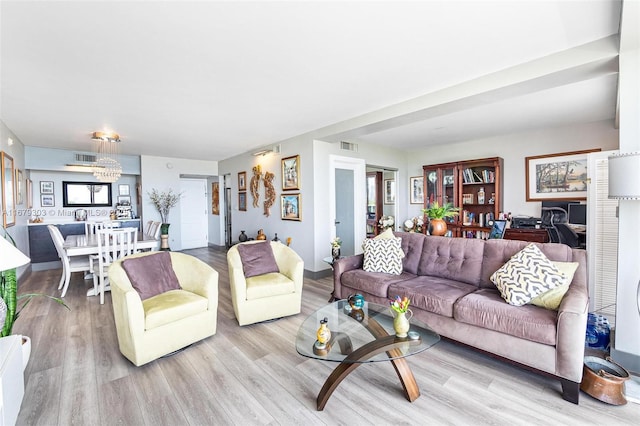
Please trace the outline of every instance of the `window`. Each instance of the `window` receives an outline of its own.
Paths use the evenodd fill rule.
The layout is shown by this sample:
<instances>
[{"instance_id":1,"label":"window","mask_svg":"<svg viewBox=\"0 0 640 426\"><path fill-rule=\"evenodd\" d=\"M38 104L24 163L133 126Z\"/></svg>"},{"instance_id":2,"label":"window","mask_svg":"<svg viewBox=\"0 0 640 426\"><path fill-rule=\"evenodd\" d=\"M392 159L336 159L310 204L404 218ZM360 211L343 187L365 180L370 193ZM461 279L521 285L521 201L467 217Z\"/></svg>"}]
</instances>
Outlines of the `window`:
<instances>
[{"instance_id":1,"label":"window","mask_svg":"<svg viewBox=\"0 0 640 426\"><path fill-rule=\"evenodd\" d=\"M69 182L63 181L63 207L112 207L112 185L108 183L82 182Z\"/></svg>"}]
</instances>

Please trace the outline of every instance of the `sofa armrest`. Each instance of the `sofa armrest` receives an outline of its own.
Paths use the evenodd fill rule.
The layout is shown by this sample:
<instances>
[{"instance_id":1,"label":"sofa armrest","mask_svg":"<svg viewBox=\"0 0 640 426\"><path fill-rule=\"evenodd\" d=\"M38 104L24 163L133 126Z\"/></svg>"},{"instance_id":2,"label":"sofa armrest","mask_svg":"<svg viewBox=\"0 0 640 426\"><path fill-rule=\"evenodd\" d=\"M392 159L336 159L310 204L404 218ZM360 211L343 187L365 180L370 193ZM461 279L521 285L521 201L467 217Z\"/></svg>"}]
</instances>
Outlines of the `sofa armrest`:
<instances>
[{"instance_id":1,"label":"sofa armrest","mask_svg":"<svg viewBox=\"0 0 640 426\"><path fill-rule=\"evenodd\" d=\"M334 285L333 296L336 299L346 298L348 294L342 294L341 275L346 272L351 270L360 269L363 267L364 254L359 254L357 255L344 257L334 261L333 266Z\"/></svg>"},{"instance_id":2,"label":"sofa armrest","mask_svg":"<svg viewBox=\"0 0 640 426\"><path fill-rule=\"evenodd\" d=\"M585 339L589 299L588 292L586 258L578 260L580 264L575 274L572 282L559 307L558 311L556 345L556 375L578 383L581 382L583 370Z\"/></svg>"}]
</instances>

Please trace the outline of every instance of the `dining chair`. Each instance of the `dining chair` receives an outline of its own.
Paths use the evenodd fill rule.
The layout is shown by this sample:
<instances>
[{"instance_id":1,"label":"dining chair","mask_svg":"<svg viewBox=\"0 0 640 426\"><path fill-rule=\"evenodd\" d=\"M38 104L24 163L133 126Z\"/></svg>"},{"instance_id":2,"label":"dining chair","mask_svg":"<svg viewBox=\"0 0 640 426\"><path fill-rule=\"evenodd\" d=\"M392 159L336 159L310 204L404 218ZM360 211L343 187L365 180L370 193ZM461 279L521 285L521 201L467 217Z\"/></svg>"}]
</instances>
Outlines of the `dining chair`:
<instances>
[{"instance_id":1,"label":"dining chair","mask_svg":"<svg viewBox=\"0 0 640 426\"><path fill-rule=\"evenodd\" d=\"M108 229L118 227L119 225L118 223L110 221L94 221L90 222L85 222L85 235L91 235L96 234L96 231L100 229Z\"/></svg>"},{"instance_id":2,"label":"dining chair","mask_svg":"<svg viewBox=\"0 0 640 426\"><path fill-rule=\"evenodd\" d=\"M157 221L154 221L153 224L153 230L152 234L149 235L153 237L153 238L158 239L160 234L161 228L161 222Z\"/></svg>"},{"instance_id":3,"label":"dining chair","mask_svg":"<svg viewBox=\"0 0 640 426\"><path fill-rule=\"evenodd\" d=\"M98 255L90 258L91 270L93 274L94 293L100 295L100 304L104 304L104 295L105 289L108 283L108 269L112 262L133 254L137 251L138 228L106 228L96 231L98 246Z\"/></svg>"},{"instance_id":4,"label":"dining chair","mask_svg":"<svg viewBox=\"0 0 640 426\"><path fill-rule=\"evenodd\" d=\"M66 251L64 248L64 239L59 229L53 225L46 225L49 231L58 255L61 260L63 268L63 272L59 283L58 290L62 289L61 297L65 297L70 280L71 272L87 272L91 270L90 259L89 255L79 256L68 256Z\"/></svg>"},{"instance_id":5,"label":"dining chair","mask_svg":"<svg viewBox=\"0 0 640 426\"><path fill-rule=\"evenodd\" d=\"M144 231L145 235L151 236L152 234L152 232L154 221L150 220L145 224Z\"/></svg>"}]
</instances>

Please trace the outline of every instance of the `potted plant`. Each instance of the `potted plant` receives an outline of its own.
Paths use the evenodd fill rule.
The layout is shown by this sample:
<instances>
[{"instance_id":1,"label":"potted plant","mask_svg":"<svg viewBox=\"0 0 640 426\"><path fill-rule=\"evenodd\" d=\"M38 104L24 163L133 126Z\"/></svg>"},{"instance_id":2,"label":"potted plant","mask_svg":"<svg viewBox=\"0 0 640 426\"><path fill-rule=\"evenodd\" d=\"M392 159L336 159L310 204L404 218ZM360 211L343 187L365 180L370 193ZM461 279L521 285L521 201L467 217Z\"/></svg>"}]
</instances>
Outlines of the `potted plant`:
<instances>
[{"instance_id":1,"label":"potted plant","mask_svg":"<svg viewBox=\"0 0 640 426\"><path fill-rule=\"evenodd\" d=\"M5 337L12 334L13 326L15 322L18 318L22 310L26 307L33 297L40 296L48 298L60 304L69 310L69 308L61 299L41 293L30 293L17 295L17 279L16 268L29 262L31 260L15 247L15 242L11 236L4 230L4 238L0 238L0 246L2 246L3 259L0 263L0 337ZM23 348L23 368L26 367L30 353L30 339L26 336L22 336ZM9 239L13 245L9 244Z\"/></svg>"},{"instance_id":2,"label":"potted plant","mask_svg":"<svg viewBox=\"0 0 640 426\"><path fill-rule=\"evenodd\" d=\"M428 208L422 210L425 215L429 218L429 231L430 235L435 235L442 236L446 234L447 228L447 224L444 218L453 217L459 214L459 208L455 207L450 203L446 203L440 206L437 201L433 201Z\"/></svg>"},{"instance_id":3,"label":"potted plant","mask_svg":"<svg viewBox=\"0 0 640 426\"><path fill-rule=\"evenodd\" d=\"M176 206L182 194L180 193L174 193L172 189L166 191L160 192L156 189L153 189L149 194L150 200L160 214L161 218L161 250L170 250L168 242L168 230L170 225L168 221L169 211Z\"/></svg>"}]
</instances>

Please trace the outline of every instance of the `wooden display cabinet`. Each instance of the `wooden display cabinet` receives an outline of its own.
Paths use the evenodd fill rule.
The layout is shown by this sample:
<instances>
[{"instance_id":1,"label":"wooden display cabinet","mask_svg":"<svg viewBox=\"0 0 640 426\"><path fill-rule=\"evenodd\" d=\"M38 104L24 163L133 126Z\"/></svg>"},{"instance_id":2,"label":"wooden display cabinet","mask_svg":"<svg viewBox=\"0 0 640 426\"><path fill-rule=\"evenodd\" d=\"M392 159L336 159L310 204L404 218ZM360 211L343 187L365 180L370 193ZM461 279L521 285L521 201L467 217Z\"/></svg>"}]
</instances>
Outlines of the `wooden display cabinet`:
<instances>
[{"instance_id":1,"label":"wooden display cabinet","mask_svg":"<svg viewBox=\"0 0 640 426\"><path fill-rule=\"evenodd\" d=\"M480 238L486 239L491 229L492 221L497 219L503 207L502 200L503 174L502 176L503 159L499 157L423 166L425 187L425 209L431 203L436 200L441 204L448 202L460 208L460 214L449 221L448 228L455 237Z\"/></svg>"}]
</instances>

